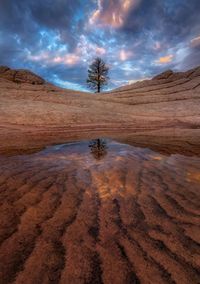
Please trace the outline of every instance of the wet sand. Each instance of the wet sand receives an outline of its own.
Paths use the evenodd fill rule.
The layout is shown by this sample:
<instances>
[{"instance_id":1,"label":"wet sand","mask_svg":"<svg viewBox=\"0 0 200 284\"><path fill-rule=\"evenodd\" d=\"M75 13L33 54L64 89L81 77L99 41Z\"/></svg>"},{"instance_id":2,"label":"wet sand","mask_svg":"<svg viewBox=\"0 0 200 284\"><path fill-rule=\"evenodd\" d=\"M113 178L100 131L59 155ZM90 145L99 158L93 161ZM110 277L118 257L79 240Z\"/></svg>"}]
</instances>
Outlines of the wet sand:
<instances>
[{"instance_id":1,"label":"wet sand","mask_svg":"<svg viewBox=\"0 0 200 284\"><path fill-rule=\"evenodd\" d=\"M96 149L96 144L86 141L62 145L52 146L36 153L11 156L0 155L0 284L15 283L21 284L50 283L92 283L118 284L139 283L178 283L182 284L199 283L200 257L200 158L180 155L163 155L144 148L138 148L108 140L100 149Z\"/></svg>"}]
</instances>

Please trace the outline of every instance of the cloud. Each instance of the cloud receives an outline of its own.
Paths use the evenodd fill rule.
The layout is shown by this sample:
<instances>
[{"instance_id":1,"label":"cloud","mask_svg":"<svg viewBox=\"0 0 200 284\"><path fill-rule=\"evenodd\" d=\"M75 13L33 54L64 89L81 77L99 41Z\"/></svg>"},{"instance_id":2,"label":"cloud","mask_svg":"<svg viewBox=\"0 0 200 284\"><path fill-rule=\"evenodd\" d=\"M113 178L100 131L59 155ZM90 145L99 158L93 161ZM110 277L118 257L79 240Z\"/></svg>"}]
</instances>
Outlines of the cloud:
<instances>
[{"instance_id":1,"label":"cloud","mask_svg":"<svg viewBox=\"0 0 200 284\"><path fill-rule=\"evenodd\" d=\"M200 36L195 36L197 37L192 38L187 46L186 45L185 52L185 56L182 57L182 60L180 60L180 69L181 69L185 70L189 68L193 68L199 65L200 65Z\"/></svg>"},{"instance_id":2,"label":"cloud","mask_svg":"<svg viewBox=\"0 0 200 284\"><path fill-rule=\"evenodd\" d=\"M161 49L161 43L157 41L156 41L154 45L153 44L153 49L157 51Z\"/></svg>"},{"instance_id":3,"label":"cloud","mask_svg":"<svg viewBox=\"0 0 200 284\"><path fill-rule=\"evenodd\" d=\"M96 54L99 55L104 55L106 53L106 49L105 48L96 46L95 49Z\"/></svg>"},{"instance_id":4,"label":"cloud","mask_svg":"<svg viewBox=\"0 0 200 284\"><path fill-rule=\"evenodd\" d=\"M36 61L40 62L41 61L46 64L60 64L71 65L75 65L80 61L80 57L78 55L74 54L67 54L59 56L55 54L54 55L49 52L42 52L42 53L35 55L29 55L28 54L27 59L32 61Z\"/></svg>"},{"instance_id":5,"label":"cloud","mask_svg":"<svg viewBox=\"0 0 200 284\"><path fill-rule=\"evenodd\" d=\"M102 26L109 26L115 28L119 28L123 25L125 21L127 16L131 9L136 8L139 3L139 0L98 0L98 7L92 14L90 19L90 23L91 25L96 24Z\"/></svg>"},{"instance_id":6,"label":"cloud","mask_svg":"<svg viewBox=\"0 0 200 284\"><path fill-rule=\"evenodd\" d=\"M123 48L121 51L120 49L119 56L119 57L121 61L125 61L131 57L133 56L133 52L124 50Z\"/></svg>"},{"instance_id":7,"label":"cloud","mask_svg":"<svg viewBox=\"0 0 200 284\"><path fill-rule=\"evenodd\" d=\"M172 61L173 57L173 55L166 55L168 56L161 57L155 62L162 64L170 63Z\"/></svg>"},{"instance_id":8,"label":"cloud","mask_svg":"<svg viewBox=\"0 0 200 284\"><path fill-rule=\"evenodd\" d=\"M191 40L191 43L192 47L196 47L200 46L200 36L198 36L196 37Z\"/></svg>"},{"instance_id":9,"label":"cloud","mask_svg":"<svg viewBox=\"0 0 200 284\"><path fill-rule=\"evenodd\" d=\"M12 0L2 0L0 6L0 65L7 65L14 68L25 68L29 69L55 84L81 89L86 87L87 68L95 56L101 56L110 67L110 74L111 81L108 87L115 87L126 82L132 81L153 76L169 68L179 70L183 70L194 67L200 63L200 37L199 33L200 27L200 0L123 0L75 0L71 1L61 0L22 0L18 1Z\"/></svg>"},{"instance_id":10,"label":"cloud","mask_svg":"<svg viewBox=\"0 0 200 284\"><path fill-rule=\"evenodd\" d=\"M79 89L77 90L84 91L88 91L86 86L84 87L85 86L80 86L79 83L73 83L69 81L65 80L62 80L60 79L56 76L54 76L54 80L55 84L61 87L74 90Z\"/></svg>"}]
</instances>

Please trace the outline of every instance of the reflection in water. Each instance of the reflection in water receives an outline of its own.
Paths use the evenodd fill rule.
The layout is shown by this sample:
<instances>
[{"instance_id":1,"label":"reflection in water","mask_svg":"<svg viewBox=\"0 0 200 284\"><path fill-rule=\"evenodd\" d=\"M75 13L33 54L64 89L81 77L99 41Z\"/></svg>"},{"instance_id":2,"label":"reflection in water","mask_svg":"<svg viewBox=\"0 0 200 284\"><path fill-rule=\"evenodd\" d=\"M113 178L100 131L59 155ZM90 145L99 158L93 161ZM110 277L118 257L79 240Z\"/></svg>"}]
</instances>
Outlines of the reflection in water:
<instances>
[{"instance_id":1,"label":"reflection in water","mask_svg":"<svg viewBox=\"0 0 200 284\"><path fill-rule=\"evenodd\" d=\"M103 158L107 153L107 145L105 140L101 139L97 138L99 139L97 139L90 141L89 146L91 150L91 153L96 160L99 160Z\"/></svg>"},{"instance_id":2,"label":"reflection in water","mask_svg":"<svg viewBox=\"0 0 200 284\"><path fill-rule=\"evenodd\" d=\"M91 142L86 141L53 146L34 154L13 156L0 156L0 283L28 283L103 283L107 284L114 283L126 284L133 283L177 283L186 284L199 283L198 271L199 267L200 219L200 158L180 155L165 156L149 150L118 143L114 141L98 139Z\"/></svg>"}]
</instances>

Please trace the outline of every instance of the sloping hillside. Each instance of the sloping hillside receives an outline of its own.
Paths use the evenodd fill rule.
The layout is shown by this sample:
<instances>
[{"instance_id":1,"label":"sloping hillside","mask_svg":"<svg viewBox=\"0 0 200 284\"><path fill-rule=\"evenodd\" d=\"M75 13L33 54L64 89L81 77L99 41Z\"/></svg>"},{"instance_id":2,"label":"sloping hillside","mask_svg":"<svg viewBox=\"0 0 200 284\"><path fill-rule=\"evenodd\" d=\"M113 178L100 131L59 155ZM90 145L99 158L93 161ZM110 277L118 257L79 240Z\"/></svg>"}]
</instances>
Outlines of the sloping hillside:
<instances>
[{"instance_id":1,"label":"sloping hillside","mask_svg":"<svg viewBox=\"0 0 200 284\"><path fill-rule=\"evenodd\" d=\"M169 70L157 76L151 80L147 80L119 88L110 92L99 94L86 93L63 89L53 86L31 72L24 70L17 71L0 67L0 151L19 149L26 147L31 148L39 147L46 144L63 142L70 140L101 136L114 137L121 140L125 140L131 143L160 149L166 151L175 151L195 153L200 152L200 67L184 72L174 73ZM16 76L9 76L9 72Z\"/></svg>"}]
</instances>

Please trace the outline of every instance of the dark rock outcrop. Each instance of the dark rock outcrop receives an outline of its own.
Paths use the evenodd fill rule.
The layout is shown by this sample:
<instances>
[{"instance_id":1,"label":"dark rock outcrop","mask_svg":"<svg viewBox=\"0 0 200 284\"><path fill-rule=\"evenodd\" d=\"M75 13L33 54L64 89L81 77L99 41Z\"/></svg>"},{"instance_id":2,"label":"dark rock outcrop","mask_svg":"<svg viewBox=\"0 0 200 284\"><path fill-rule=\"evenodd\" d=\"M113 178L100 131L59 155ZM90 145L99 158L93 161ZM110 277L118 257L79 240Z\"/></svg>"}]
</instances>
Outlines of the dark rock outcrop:
<instances>
[{"instance_id":1,"label":"dark rock outcrop","mask_svg":"<svg viewBox=\"0 0 200 284\"><path fill-rule=\"evenodd\" d=\"M13 69L8 68L10 67L4 66L0 66L0 78L1 78L17 83L26 83L31 84L40 85L45 83L45 80L39 76L30 71L22 69L17 70Z\"/></svg>"},{"instance_id":2,"label":"dark rock outcrop","mask_svg":"<svg viewBox=\"0 0 200 284\"><path fill-rule=\"evenodd\" d=\"M172 70L168 70L164 72L163 72L160 74L152 78L155 80L166 79L170 77L172 74L173 76L173 71Z\"/></svg>"}]
</instances>

